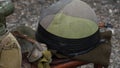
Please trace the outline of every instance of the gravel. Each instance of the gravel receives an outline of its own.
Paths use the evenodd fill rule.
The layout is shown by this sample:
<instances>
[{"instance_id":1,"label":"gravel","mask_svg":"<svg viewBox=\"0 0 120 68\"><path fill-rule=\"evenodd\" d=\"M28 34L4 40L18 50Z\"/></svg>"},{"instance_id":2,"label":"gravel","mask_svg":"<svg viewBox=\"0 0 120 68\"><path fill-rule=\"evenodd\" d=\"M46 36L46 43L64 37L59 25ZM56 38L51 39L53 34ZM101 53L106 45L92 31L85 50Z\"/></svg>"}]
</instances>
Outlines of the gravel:
<instances>
[{"instance_id":1,"label":"gravel","mask_svg":"<svg viewBox=\"0 0 120 68\"><path fill-rule=\"evenodd\" d=\"M115 32L113 35L111 42L112 42L112 50L110 62L109 68L120 68L120 33L119 35L120 31L120 0L82 0L84 1L90 5L94 10L96 13L98 18L98 22L100 22L109 23L113 25L113 28ZM7 17L7 24L9 29L12 29L17 26L22 25L30 26L31 28L36 29L39 19L40 15L40 11L43 6L45 8L51 5L53 3L57 1L58 0L13 0L15 6L15 10L13 14ZM87 64L89 65L85 65L80 68L93 68L93 64ZM43 5L42 7L40 6ZM41 1L43 2L40 2Z\"/></svg>"}]
</instances>

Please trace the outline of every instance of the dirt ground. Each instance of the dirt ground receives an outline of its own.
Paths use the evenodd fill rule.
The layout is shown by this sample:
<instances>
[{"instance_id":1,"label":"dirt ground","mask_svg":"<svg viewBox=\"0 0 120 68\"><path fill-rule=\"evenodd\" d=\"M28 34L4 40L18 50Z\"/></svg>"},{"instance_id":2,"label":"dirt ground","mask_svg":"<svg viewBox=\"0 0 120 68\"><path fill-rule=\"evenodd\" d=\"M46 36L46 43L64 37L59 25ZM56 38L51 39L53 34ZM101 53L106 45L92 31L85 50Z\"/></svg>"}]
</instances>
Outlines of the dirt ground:
<instances>
[{"instance_id":1,"label":"dirt ground","mask_svg":"<svg viewBox=\"0 0 120 68\"><path fill-rule=\"evenodd\" d=\"M99 22L103 22L112 24L113 26L114 31L115 29L115 33L114 33L111 41L112 43L112 50L110 62L109 68L120 68L120 0L82 0L85 1L87 3L93 8L97 15L98 19ZM40 15L41 7L42 4L44 8L49 7L51 4L56 2L58 0L46 0L44 4L39 1L45 1L43 0L13 0L15 6L15 10L13 14L8 17L7 18L7 25L9 29L12 29L17 26L22 25L26 25L32 27L34 29L36 29L39 19ZM86 66L82 66L81 68L92 68L92 64L90 64Z\"/></svg>"}]
</instances>

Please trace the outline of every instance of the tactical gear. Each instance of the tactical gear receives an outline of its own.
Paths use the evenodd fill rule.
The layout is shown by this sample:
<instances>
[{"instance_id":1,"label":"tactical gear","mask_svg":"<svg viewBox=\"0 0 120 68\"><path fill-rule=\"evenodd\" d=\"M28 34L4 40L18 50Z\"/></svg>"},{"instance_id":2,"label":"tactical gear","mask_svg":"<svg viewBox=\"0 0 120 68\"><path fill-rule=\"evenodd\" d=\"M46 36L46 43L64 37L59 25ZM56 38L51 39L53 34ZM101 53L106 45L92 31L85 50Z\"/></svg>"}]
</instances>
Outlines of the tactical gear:
<instances>
[{"instance_id":1,"label":"tactical gear","mask_svg":"<svg viewBox=\"0 0 120 68\"><path fill-rule=\"evenodd\" d=\"M0 68L21 68L21 58L22 60L21 53L21 49L17 41L11 33L7 32L2 36L0 38Z\"/></svg>"},{"instance_id":2,"label":"tactical gear","mask_svg":"<svg viewBox=\"0 0 120 68\"><path fill-rule=\"evenodd\" d=\"M25 62L21 65L24 67L28 66L28 68L30 68L29 65L30 67L31 63L36 63L37 67L36 65L36 68L50 68L49 63L51 62L51 58L52 56L50 51L48 50L47 49L46 44L40 43L35 40L35 33L34 35L35 31L31 28L26 26L20 25L22 26L19 26L11 31L13 34L17 39L21 46L21 48L23 56L23 62ZM26 54L27 52L27 56ZM26 61L27 60L29 61Z\"/></svg>"},{"instance_id":3,"label":"tactical gear","mask_svg":"<svg viewBox=\"0 0 120 68\"><path fill-rule=\"evenodd\" d=\"M9 15L13 12L14 7L11 1L12 0L0 0L0 68L21 68L21 62L22 58L21 53L21 49L17 41L13 35L7 30L6 25L6 21L5 17Z\"/></svg>"},{"instance_id":4,"label":"tactical gear","mask_svg":"<svg viewBox=\"0 0 120 68\"><path fill-rule=\"evenodd\" d=\"M47 44L49 49L55 50L59 53L63 54L64 55L70 56L74 56L86 53L88 52L97 46L99 46L98 45L100 41L99 33L99 29L97 23L97 18L94 12L87 4L82 1L78 0L61 0L56 3L52 5L46 9L43 9L41 12L41 17L39 22L38 27L36 34L36 39L40 42Z\"/></svg>"}]
</instances>

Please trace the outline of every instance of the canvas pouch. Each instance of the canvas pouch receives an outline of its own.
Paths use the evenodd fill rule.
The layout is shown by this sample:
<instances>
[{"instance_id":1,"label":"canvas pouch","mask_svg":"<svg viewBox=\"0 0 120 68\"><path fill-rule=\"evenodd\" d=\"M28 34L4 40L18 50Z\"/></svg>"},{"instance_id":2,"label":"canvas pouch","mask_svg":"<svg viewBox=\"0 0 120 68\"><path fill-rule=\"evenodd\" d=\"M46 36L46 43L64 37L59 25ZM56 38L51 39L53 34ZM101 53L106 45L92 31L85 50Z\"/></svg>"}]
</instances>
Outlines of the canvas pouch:
<instances>
[{"instance_id":1,"label":"canvas pouch","mask_svg":"<svg viewBox=\"0 0 120 68\"><path fill-rule=\"evenodd\" d=\"M9 32L6 32L4 35L0 36L0 68L21 68L21 60L22 58L21 53L21 49L17 41L13 35Z\"/></svg>"}]
</instances>

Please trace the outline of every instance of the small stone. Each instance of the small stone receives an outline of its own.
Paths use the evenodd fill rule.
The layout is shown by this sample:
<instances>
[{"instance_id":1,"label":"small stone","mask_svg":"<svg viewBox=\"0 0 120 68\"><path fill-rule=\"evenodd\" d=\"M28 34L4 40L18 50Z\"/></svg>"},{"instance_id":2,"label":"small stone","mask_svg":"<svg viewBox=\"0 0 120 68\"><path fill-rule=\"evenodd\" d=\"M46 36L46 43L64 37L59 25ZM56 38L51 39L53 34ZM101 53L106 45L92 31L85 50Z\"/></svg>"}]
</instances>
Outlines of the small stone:
<instances>
[{"instance_id":1,"label":"small stone","mask_svg":"<svg viewBox=\"0 0 120 68\"><path fill-rule=\"evenodd\" d=\"M109 13L112 14L113 13L112 9L109 9Z\"/></svg>"}]
</instances>

